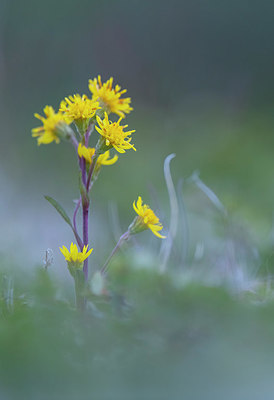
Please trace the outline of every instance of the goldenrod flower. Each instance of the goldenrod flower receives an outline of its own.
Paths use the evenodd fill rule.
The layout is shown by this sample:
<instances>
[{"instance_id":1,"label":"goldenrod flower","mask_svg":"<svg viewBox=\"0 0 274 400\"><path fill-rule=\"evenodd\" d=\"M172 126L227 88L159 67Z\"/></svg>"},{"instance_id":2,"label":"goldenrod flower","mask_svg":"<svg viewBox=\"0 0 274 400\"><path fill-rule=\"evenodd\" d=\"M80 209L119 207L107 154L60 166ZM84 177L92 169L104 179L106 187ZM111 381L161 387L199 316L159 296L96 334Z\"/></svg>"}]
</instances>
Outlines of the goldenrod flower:
<instances>
[{"instance_id":1,"label":"goldenrod flower","mask_svg":"<svg viewBox=\"0 0 274 400\"><path fill-rule=\"evenodd\" d=\"M54 141L59 144L60 140L62 127L65 124L64 115L60 112L55 113L54 109L50 106L46 106L43 111L46 117L41 116L35 112L34 116L43 122L43 126L32 129L32 137L38 137L37 142L38 140L38 145L43 144L48 144Z\"/></svg>"},{"instance_id":2,"label":"goldenrod flower","mask_svg":"<svg viewBox=\"0 0 274 400\"><path fill-rule=\"evenodd\" d=\"M67 97L61 102L59 111L64 113L64 114L71 122L73 121L84 120L92 118L95 114L97 110L101 108L98 101L92 100L85 95L79 96L81 95L77 94L72 96Z\"/></svg>"},{"instance_id":3,"label":"goldenrod flower","mask_svg":"<svg viewBox=\"0 0 274 400\"><path fill-rule=\"evenodd\" d=\"M79 252L76 244L71 243L69 251L65 246L59 248L61 252L64 256L66 261L70 263L79 268L82 268L84 260L92 253L93 249L90 249L87 253L88 245L84 246L82 252Z\"/></svg>"},{"instance_id":4,"label":"goldenrod flower","mask_svg":"<svg viewBox=\"0 0 274 400\"><path fill-rule=\"evenodd\" d=\"M131 139L130 134L136 131L135 130L124 132L124 129L129 125L123 125L125 126L120 125L122 117L116 122L113 123L109 120L106 111L104 115L105 117L103 121L97 114L96 119L99 127L95 126L96 129L101 136L104 140L104 144L105 150L112 147L116 149L120 153L125 153L125 149L132 149L136 151L133 144L130 143Z\"/></svg>"},{"instance_id":5,"label":"goldenrod flower","mask_svg":"<svg viewBox=\"0 0 274 400\"><path fill-rule=\"evenodd\" d=\"M126 93L126 90L121 90L121 86L117 85L113 88L113 80L112 76L109 80L102 84L101 77L99 74L98 78L92 79L89 80L89 90L91 91L93 100L98 98L103 108L105 108L108 113L115 113L121 117L125 118L125 113L128 113L134 109L130 106L131 98L121 98L122 94Z\"/></svg>"},{"instance_id":6,"label":"goldenrod flower","mask_svg":"<svg viewBox=\"0 0 274 400\"><path fill-rule=\"evenodd\" d=\"M91 163L93 154L94 154L95 150L96 149L90 148L85 147L87 146L82 145L82 143L79 143L78 148L78 154L80 158L85 158L85 160L89 163Z\"/></svg>"},{"instance_id":7,"label":"goldenrod flower","mask_svg":"<svg viewBox=\"0 0 274 400\"><path fill-rule=\"evenodd\" d=\"M152 209L147 205L142 203L142 199L139 195L136 205L133 201L133 207L135 211L138 215L133 222L129 227L130 233L134 234L142 231L147 229L151 230L153 234L160 238L166 238L158 232L163 229L162 225L159 221L159 219L154 213Z\"/></svg>"},{"instance_id":8,"label":"goldenrod flower","mask_svg":"<svg viewBox=\"0 0 274 400\"><path fill-rule=\"evenodd\" d=\"M111 159L110 156L110 151L108 150L103 154L101 154L98 158L96 166L97 165L111 165L115 163L118 159L118 157L116 153ZM95 148L88 148L80 143L79 144L78 149L78 153L79 157L84 157L87 162L90 163L95 152Z\"/></svg>"},{"instance_id":9,"label":"goldenrod flower","mask_svg":"<svg viewBox=\"0 0 274 400\"><path fill-rule=\"evenodd\" d=\"M110 156L110 152L108 149L107 151L99 156L97 162L98 165L105 165L105 166L109 165L113 165L118 160L118 156L116 153L111 159ZM94 150L95 152L95 149Z\"/></svg>"}]
</instances>

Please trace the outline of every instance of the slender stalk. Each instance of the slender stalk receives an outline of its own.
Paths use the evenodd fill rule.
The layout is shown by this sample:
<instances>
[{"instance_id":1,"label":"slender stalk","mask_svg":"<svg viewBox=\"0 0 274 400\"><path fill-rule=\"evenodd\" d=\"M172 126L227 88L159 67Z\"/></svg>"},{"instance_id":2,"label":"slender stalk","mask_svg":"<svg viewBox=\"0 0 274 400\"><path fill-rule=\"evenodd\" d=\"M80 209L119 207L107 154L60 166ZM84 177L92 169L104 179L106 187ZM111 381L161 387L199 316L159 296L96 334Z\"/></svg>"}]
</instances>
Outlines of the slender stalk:
<instances>
[{"instance_id":1,"label":"slender stalk","mask_svg":"<svg viewBox=\"0 0 274 400\"><path fill-rule=\"evenodd\" d=\"M82 205L83 225L83 244L82 249L83 251L83 246L87 246L88 244L88 224L89 206L89 202L84 202L82 198ZM83 158L81 158L81 162L82 178L82 182L85 187L87 183L86 178L86 160ZM83 269L86 282L88 279L88 259L85 259Z\"/></svg>"},{"instance_id":2,"label":"slender stalk","mask_svg":"<svg viewBox=\"0 0 274 400\"><path fill-rule=\"evenodd\" d=\"M87 246L88 244L88 219L89 209L89 205L83 207L83 246ZM85 259L83 269L86 282L88 279L88 259L89 258Z\"/></svg>"},{"instance_id":3,"label":"slender stalk","mask_svg":"<svg viewBox=\"0 0 274 400\"><path fill-rule=\"evenodd\" d=\"M88 222L89 212L89 201L86 201L80 198L77 203L74 213L73 218L73 223L74 233L78 244L82 251L84 246L88 246L89 236ZM79 157L79 165L81 172L83 186L87 187L87 193L91 186L90 182L91 180L95 165L98 157L94 156L90 168L89 173L87 178L86 165L86 161L83 157ZM79 236L77 230L76 217L81 203L81 199L82 201L82 217L83 221L82 225L83 229L83 241ZM94 128L94 124L91 124L88 128L85 134L85 146L89 146L88 145L89 138L91 133ZM88 279L88 259L85 259L83 269L85 281L89 280ZM71 141L75 148L78 154L78 142L76 138L72 136Z\"/></svg>"},{"instance_id":4,"label":"slender stalk","mask_svg":"<svg viewBox=\"0 0 274 400\"><path fill-rule=\"evenodd\" d=\"M79 163L82 174L82 181L85 187L86 185L86 162L85 158L81 157L83 158L79 158Z\"/></svg>"},{"instance_id":5,"label":"slender stalk","mask_svg":"<svg viewBox=\"0 0 274 400\"><path fill-rule=\"evenodd\" d=\"M94 170L97 160L99 156L95 153L93 156L92 161L89 172L86 185L86 186L88 193L91 187L91 180Z\"/></svg>"},{"instance_id":6,"label":"slender stalk","mask_svg":"<svg viewBox=\"0 0 274 400\"><path fill-rule=\"evenodd\" d=\"M79 310L84 311L86 308L86 298L79 293L79 290L75 284L75 298L76 308Z\"/></svg>"},{"instance_id":7,"label":"slender stalk","mask_svg":"<svg viewBox=\"0 0 274 400\"><path fill-rule=\"evenodd\" d=\"M130 238L130 232L128 231L126 231L119 239L116 245L109 256L105 263L101 269L101 273L102 275L106 275L107 272L108 266L112 258L120 248L123 243L124 242Z\"/></svg>"},{"instance_id":8,"label":"slender stalk","mask_svg":"<svg viewBox=\"0 0 274 400\"><path fill-rule=\"evenodd\" d=\"M89 138L91 134L94 129L94 123L93 123L91 124L90 124L86 132L85 137L85 145L87 148L88 144Z\"/></svg>"},{"instance_id":9,"label":"slender stalk","mask_svg":"<svg viewBox=\"0 0 274 400\"><path fill-rule=\"evenodd\" d=\"M77 242L80 248L82 249L84 244L78 233L76 221L76 217L81 203L81 198L80 198L77 203L74 211L73 218L73 231ZM85 168L84 159L78 156L78 160L80 169L82 173L82 180L86 181L86 175ZM78 154L78 147L79 145L78 141L75 136L71 136L71 141L76 151L76 154ZM78 129L76 125L77 131Z\"/></svg>"},{"instance_id":10,"label":"slender stalk","mask_svg":"<svg viewBox=\"0 0 274 400\"><path fill-rule=\"evenodd\" d=\"M78 310L84 311L86 307L86 299L84 296L85 284L85 280L82 274L82 271L76 271L76 274L74 275L75 291L75 296L76 306Z\"/></svg>"}]
</instances>

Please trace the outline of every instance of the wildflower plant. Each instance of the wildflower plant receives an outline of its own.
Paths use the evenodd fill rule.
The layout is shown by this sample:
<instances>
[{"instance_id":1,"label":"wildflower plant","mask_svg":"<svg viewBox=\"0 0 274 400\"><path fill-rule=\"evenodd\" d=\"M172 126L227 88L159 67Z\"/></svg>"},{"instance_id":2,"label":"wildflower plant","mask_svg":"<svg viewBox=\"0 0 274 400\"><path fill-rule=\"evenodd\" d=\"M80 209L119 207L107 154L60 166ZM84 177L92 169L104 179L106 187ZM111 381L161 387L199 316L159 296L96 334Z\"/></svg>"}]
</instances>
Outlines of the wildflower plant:
<instances>
[{"instance_id":1,"label":"wildflower plant","mask_svg":"<svg viewBox=\"0 0 274 400\"><path fill-rule=\"evenodd\" d=\"M57 113L50 105L44 108L44 116L33 114L42 122L42 126L32 129L32 136L37 138L38 145L54 142L69 141L73 145L78 160L79 176L79 198L76 203L72 221L61 205L55 200L48 196L44 196L55 208L71 228L74 234L77 244L72 242L69 250L64 246L59 248L67 263L68 269L75 281L76 301L78 308L84 309L86 304L86 295L88 288L89 273L88 260L93 250L89 245L89 214L91 199L91 190L103 166L110 166L118 161L117 153L122 154L129 150L136 150L132 142L132 135L136 130L126 130L129 126L123 123L123 118L134 109L130 105L131 101L129 97L123 97L126 91L121 89L119 85L113 85L113 77L103 83L99 74L98 78L89 80L89 89L92 97L77 94L66 97L61 102ZM148 229L159 238L166 238L159 233L163 228L157 217L147 204L143 204L141 196L139 196L137 202L132 204L137 215L126 231L120 238L100 271L100 275L105 275L110 261L113 256L125 240L127 240L133 235ZM82 213L82 235L78 230L76 218L80 209ZM95 146L90 148L91 137L95 140ZM110 114L114 114L115 121L109 119Z\"/></svg>"}]
</instances>

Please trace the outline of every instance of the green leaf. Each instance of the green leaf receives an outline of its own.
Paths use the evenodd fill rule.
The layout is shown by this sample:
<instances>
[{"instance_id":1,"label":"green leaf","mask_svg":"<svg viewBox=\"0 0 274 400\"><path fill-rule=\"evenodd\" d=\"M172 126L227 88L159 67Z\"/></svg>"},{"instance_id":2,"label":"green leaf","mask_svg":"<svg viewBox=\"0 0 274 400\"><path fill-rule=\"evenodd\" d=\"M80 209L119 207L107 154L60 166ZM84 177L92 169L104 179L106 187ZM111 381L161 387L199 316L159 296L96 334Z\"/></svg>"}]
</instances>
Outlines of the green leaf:
<instances>
[{"instance_id":1,"label":"green leaf","mask_svg":"<svg viewBox=\"0 0 274 400\"><path fill-rule=\"evenodd\" d=\"M65 211L61 205L55 200L52 197L48 196L44 196L47 201L52 205L63 218L70 226L73 230L73 227L70 219Z\"/></svg>"}]
</instances>

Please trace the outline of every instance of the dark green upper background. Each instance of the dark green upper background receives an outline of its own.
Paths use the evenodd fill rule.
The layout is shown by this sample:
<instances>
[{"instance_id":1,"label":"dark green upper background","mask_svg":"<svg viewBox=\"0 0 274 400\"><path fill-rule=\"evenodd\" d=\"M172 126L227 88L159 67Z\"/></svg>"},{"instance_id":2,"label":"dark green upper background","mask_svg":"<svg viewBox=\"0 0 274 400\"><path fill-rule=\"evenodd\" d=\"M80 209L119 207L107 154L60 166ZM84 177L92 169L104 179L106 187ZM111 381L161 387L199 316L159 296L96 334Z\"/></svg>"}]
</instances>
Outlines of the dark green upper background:
<instances>
[{"instance_id":1,"label":"dark green upper background","mask_svg":"<svg viewBox=\"0 0 274 400\"><path fill-rule=\"evenodd\" d=\"M105 77L112 75L126 86L135 100L147 106L173 107L193 94L212 93L223 97L233 103L261 105L273 100L274 83L272 78L274 60L273 43L274 27L273 22L274 6L272 1L189 1L136 1L82 0L78 2L69 0L47 1L27 0L23 2L16 0L1 0L1 92L14 102L14 90L26 96L34 102L42 98L46 101L52 101L53 95L62 97L64 92L86 90L86 79L100 73ZM16 96L21 107L22 96Z\"/></svg>"},{"instance_id":2,"label":"dark green upper background","mask_svg":"<svg viewBox=\"0 0 274 400\"><path fill-rule=\"evenodd\" d=\"M130 129L136 129L133 142L138 150L121 156L118 164L105 170L95 192L102 206L112 199L129 214L134 198L143 193L149 203L148 187L152 183L167 205L162 169L164 158L174 151L177 157L172 163L175 181L199 169L203 180L218 194L228 208L244 211L250 220L264 221L269 229L274 195L273 174L274 166L273 107L274 81L273 77L274 57L273 45L274 29L274 1L214 0L157 1L123 0L112 1L28 0L1 0L0 5L0 88L1 110L1 168L5 176L17 185L18 199L24 191L39 199L43 192L57 198L66 197L70 199L77 195L76 161L71 148L53 144L37 148L35 140L31 138L30 129L40 124L33 117L34 112L41 113L44 105L49 104L57 108L61 99L68 94L88 93L87 80L100 74L105 81L110 75L124 88L128 89L134 108L127 121Z\"/></svg>"}]
</instances>

